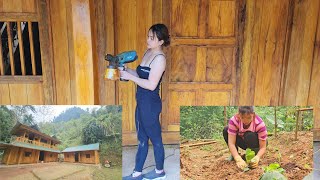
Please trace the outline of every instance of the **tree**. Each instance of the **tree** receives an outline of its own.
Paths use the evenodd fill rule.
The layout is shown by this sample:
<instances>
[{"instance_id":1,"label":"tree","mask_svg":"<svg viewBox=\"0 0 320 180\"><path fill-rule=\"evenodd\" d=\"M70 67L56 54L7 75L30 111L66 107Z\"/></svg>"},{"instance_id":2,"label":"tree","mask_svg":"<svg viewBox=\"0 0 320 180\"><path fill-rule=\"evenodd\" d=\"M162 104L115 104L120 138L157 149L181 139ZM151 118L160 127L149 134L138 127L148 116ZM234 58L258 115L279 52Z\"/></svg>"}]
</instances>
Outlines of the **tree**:
<instances>
[{"instance_id":1,"label":"tree","mask_svg":"<svg viewBox=\"0 0 320 180\"><path fill-rule=\"evenodd\" d=\"M10 132L15 123L14 116L14 115L13 111L12 111L5 106L0 106L0 141L9 142L11 137Z\"/></svg>"}]
</instances>

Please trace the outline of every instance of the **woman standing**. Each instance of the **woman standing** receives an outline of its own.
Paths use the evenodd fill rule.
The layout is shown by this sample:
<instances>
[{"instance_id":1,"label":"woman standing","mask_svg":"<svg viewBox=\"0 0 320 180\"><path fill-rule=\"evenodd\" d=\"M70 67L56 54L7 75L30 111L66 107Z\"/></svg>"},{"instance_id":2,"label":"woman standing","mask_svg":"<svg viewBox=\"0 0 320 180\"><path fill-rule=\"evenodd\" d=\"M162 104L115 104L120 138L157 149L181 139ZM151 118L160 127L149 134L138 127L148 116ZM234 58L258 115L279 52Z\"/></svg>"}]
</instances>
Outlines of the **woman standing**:
<instances>
[{"instance_id":1,"label":"woman standing","mask_svg":"<svg viewBox=\"0 0 320 180\"><path fill-rule=\"evenodd\" d=\"M123 178L123 180L140 180L144 179L148 180L155 179L159 180L167 178L164 169L164 147L162 142L161 129L159 118L162 108L162 103L159 94L159 88L164 71L166 67L166 58L163 52L162 47L170 45L169 33L167 27L163 24L155 24L150 27L147 38L147 46L148 48L145 53L140 64L135 70L127 68L121 72L121 78L123 79L130 80L137 84L137 88L136 97L137 105L135 113L135 120L138 142L139 140L138 149L136 156L134 172L130 175ZM148 140L150 139L153 145L156 165L155 169L143 175L142 172L143 166L148 153Z\"/></svg>"}]
</instances>

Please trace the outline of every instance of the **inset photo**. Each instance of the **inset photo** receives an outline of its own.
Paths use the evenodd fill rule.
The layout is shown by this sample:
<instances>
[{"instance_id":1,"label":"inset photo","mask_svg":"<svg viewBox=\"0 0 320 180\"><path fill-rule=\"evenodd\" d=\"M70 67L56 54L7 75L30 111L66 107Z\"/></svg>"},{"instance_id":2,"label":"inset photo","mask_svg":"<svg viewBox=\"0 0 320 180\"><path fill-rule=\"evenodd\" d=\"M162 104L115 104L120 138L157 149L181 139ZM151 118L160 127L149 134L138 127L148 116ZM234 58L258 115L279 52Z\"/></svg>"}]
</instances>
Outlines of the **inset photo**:
<instances>
[{"instance_id":1,"label":"inset photo","mask_svg":"<svg viewBox=\"0 0 320 180\"><path fill-rule=\"evenodd\" d=\"M24 106L0 106L0 175L1 179L87 179L103 179L114 180L121 179L122 161L122 132L121 106L71 106L67 105L39 106L26 105Z\"/></svg>"},{"instance_id":2,"label":"inset photo","mask_svg":"<svg viewBox=\"0 0 320 180\"><path fill-rule=\"evenodd\" d=\"M283 106L275 107L264 107L242 106L237 107L225 106L204 106L202 107L184 106L180 108L181 126L181 144L180 148L181 154L181 179L199 180L212 179L250 179L254 180L259 179L263 180L276 179L282 180L289 179L302 179L312 177L313 161L313 107L287 107Z\"/></svg>"}]
</instances>

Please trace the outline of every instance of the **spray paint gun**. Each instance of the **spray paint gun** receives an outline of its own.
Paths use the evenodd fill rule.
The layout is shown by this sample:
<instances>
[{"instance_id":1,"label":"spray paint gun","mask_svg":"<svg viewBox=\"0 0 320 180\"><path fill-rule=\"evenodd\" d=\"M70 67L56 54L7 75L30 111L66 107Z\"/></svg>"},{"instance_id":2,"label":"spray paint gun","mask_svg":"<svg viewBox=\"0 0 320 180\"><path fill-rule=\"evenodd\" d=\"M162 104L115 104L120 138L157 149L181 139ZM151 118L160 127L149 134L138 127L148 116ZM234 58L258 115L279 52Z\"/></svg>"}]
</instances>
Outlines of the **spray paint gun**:
<instances>
[{"instance_id":1,"label":"spray paint gun","mask_svg":"<svg viewBox=\"0 0 320 180\"><path fill-rule=\"evenodd\" d=\"M123 52L115 56L108 54L105 56L105 60L109 61L109 65L107 66L105 75L105 79L112 80L116 80L120 79L122 81L128 81L120 78L120 74L118 68L118 67L122 67L124 71L125 69L123 68L125 68L124 64L134 62L138 57L136 51L125 51L127 52Z\"/></svg>"}]
</instances>

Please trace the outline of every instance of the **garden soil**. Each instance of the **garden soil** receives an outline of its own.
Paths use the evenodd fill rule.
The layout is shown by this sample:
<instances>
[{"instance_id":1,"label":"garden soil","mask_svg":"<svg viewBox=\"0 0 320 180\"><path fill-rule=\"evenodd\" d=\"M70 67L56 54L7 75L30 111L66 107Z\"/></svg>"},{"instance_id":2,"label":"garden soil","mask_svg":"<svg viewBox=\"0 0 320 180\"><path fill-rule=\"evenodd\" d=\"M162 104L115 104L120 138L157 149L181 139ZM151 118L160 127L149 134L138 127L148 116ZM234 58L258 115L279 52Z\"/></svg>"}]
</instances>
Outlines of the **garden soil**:
<instances>
[{"instance_id":1,"label":"garden soil","mask_svg":"<svg viewBox=\"0 0 320 180\"><path fill-rule=\"evenodd\" d=\"M226 160L230 155L227 145L223 140L216 140L216 143L208 145L189 147L185 147L181 148L181 179L192 180L199 180L216 179L223 180L223 179L234 180L243 179L258 180L263 173L263 167L267 166L272 163L278 162L285 171L284 175L289 179L302 179L312 171L313 163L313 137L312 132L299 132L297 141L294 140L295 132L280 132L276 137L272 136L268 137L268 142L267 151L263 158L260 160L259 167L245 172L237 168L235 161L228 161ZM200 141L195 141L191 142L189 141L181 144L184 145L192 144L202 142ZM245 151L239 150L241 155L245 153Z\"/></svg>"}]
</instances>

